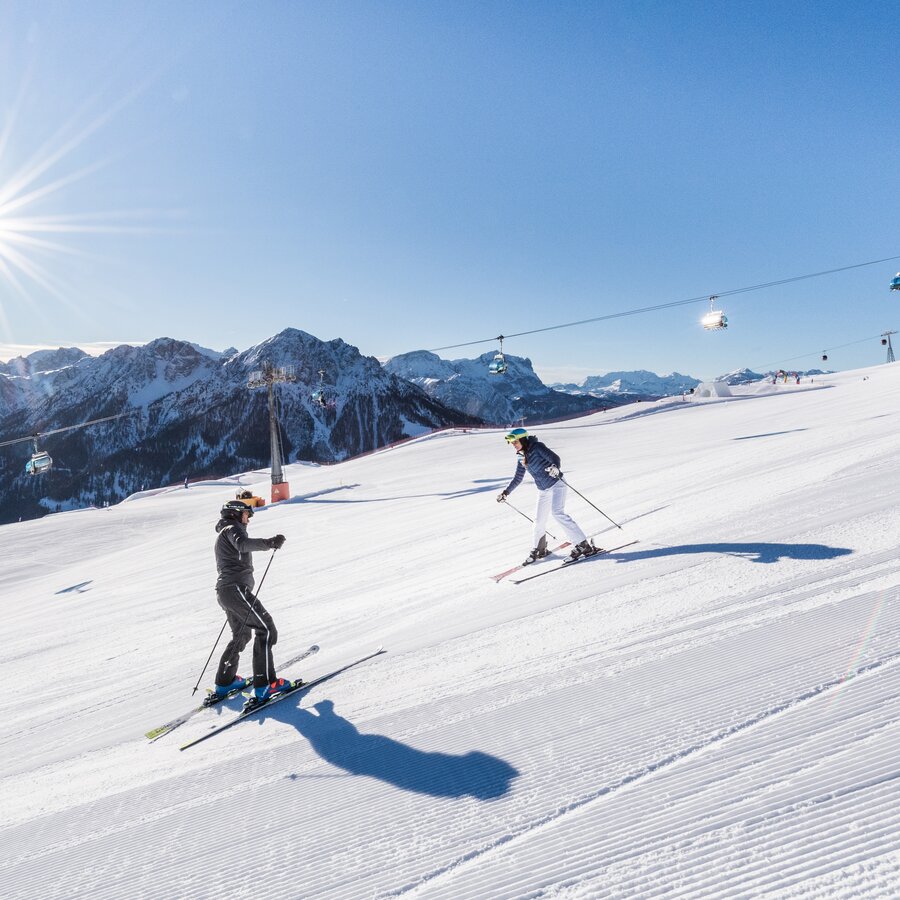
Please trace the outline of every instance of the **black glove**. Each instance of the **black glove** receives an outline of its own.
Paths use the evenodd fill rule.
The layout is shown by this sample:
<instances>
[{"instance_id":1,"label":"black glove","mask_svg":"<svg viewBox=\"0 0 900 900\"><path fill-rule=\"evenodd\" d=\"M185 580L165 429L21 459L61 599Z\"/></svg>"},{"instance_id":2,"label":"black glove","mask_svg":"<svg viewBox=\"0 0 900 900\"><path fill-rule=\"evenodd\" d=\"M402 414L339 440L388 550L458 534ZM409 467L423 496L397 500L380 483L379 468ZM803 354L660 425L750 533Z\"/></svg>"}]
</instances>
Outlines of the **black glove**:
<instances>
[{"instance_id":1,"label":"black glove","mask_svg":"<svg viewBox=\"0 0 900 900\"><path fill-rule=\"evenodd\" d=\"M285 535L279 534L267 540L270 548L276 550L280 550L284 544L286 540Z\"/></svg>"},{"instance_id":2,"label":"black glove","mask_svg":"<svg viewBox=\"0 0 900 900\"><path fill-rule=\"evenodd\" d=\"M505 502L509 494L505 491L502 491L496 498L497 502L500 503Z\"/></svg>"}]
</instances>

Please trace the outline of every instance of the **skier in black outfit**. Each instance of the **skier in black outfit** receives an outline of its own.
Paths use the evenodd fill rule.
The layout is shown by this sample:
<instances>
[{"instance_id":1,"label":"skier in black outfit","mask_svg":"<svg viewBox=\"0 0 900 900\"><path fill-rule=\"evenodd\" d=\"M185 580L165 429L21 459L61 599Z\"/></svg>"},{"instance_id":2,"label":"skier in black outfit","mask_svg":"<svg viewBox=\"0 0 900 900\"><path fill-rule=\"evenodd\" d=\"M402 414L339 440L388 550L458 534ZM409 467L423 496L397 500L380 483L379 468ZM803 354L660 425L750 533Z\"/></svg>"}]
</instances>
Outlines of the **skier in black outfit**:
<instances>
[{"instance_id":1,"label":"skier in black outfit","mask_svg":"<svg viewBox=\"0 0 900 900\"><path fill-rule=\"evenodd\" d=\"M226 614L232 637L221 658L215 680L217 694L224 695L249 683L236 674L240 654L250 640L252 631L255 635L253 650L253 685L256 702L261 702L290 686L290 682L276 677L272 648L277 640L277 631L272 617L253 594L254 585L252 552L271 549L278 550L284 545L285 537L279 534L271 538L249 538L246 527L254 509L237 499L223 505L216 529L215 555L218 574L216 586L217 601Z\"/></svg>"}]
</instances>

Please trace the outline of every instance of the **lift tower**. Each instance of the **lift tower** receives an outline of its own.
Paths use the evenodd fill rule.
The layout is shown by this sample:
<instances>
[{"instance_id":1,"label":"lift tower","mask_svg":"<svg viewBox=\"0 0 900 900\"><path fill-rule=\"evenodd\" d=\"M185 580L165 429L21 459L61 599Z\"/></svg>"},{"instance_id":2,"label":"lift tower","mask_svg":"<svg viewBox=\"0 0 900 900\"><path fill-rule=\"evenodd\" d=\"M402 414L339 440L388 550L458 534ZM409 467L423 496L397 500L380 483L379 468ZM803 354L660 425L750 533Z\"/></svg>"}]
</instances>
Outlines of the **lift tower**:
<instances>
[{"instance_id":1,"label":"lift tower","mask_svg":"<svg viewBox=\"0 0 900 900\"><path fill-rule=\"evenodd\" d=\"M896 331L888 331L882 334L882 345L887 345L887 356L886 363L893 363L895 359L891 341L891 335L896 334Z\"/></svg>"},{"instance_id":2,"label":"lift tower","mask_svg":"<svg viewBox=\"0 0 900 900\"><path fill-rule=\"evenodd\" d=\"M297 381L293 366L283 367L275 367L267 360L261 370L251 372L248 381L248 389L263 387L267 388L271 453L271 499L272 503L290 498L290 488L283 475L281 437L276 411L274 389L275 384Z\"/></svg>"}]
</instances>

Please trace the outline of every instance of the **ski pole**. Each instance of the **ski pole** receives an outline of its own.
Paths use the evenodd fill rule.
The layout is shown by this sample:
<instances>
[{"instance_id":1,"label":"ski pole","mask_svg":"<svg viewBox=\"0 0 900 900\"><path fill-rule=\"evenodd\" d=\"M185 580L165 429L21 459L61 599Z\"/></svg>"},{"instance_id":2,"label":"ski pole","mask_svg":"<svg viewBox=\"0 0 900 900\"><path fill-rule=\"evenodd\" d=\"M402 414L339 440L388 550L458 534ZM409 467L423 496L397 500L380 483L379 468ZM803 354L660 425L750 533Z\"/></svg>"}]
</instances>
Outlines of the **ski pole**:
<instances>
[{"instance_id":1,"label":"ski pole","mask_svg":"<svg viewBox=\"0 0 900 900\"><path fill-rule=\"evenodd\" d=\"M570 484L564 478L560 477L560 480L575 492L580 497L584 500L619 529L622 530L622 526L617 523L601 510L593 503Z\"/></svg>"},{"instance_id":2,"label":"ski pole","mask_svg":"<svg viewBox=\"0 0 900 900\"><path fill-rule=\"evenodd\" d=\"M530 522L534 524L533 520L523 512L516 507L507 500L505 500L504 503L518 513L524 517ZM546 533L552 540L557 540L557 538L548 531Z\"/></svg>"},{"instance_id":3,"label":"ski pole","mask_svg":"<svg viewBox=\"0 0 900 900\"><path fill-rule=\"evenodd\" d=\"M218 635L208 658L192 691L192 696L196 693L214 652L228 623L227 618ZM254 602L251 606L243 623L240 630L242 631L246 625L258 599L258 594L261 589L275 554L278 550L273 549L273 553L268 562L255 597Z\"/></svg>"}]
</instances>

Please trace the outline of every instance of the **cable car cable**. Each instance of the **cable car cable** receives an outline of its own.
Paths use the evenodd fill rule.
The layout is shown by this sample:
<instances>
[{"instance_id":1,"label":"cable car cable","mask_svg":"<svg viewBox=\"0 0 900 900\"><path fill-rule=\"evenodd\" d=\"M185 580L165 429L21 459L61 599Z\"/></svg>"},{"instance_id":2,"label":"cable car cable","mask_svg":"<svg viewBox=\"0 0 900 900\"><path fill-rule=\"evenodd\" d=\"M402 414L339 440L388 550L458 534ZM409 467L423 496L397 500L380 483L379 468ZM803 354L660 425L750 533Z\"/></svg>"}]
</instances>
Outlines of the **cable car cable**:
<instances>
[{"instance_id":1,"label":"cable car cable","mask_svg":"<svg viewBox=\"0 0 900 900\"><path fill-rule=\"evenodd\" d=\"M759 290L823 276L900 259L900 255L890 257L782 279L740 288L703 294L704 295L646 307L609 314L562 324L554 325L513 334L504 334L505 338L525 336L601 321L667 309L700 302L708 302L711 295L722 297ZM427 352L436 352L494 342L497 338L489 338L433 348Z\"/></svg>"},{"instance_id":2,"label":"cable car cable","mask_svg":"<svg viewBox=\"0 0 900 900\"><path fill-rule=\"evenodd\" d=\"M11 445L36 439L55 434L121 418L140 411L136 409L124 412L119 414L92 420L75 425L62 427L40 432L36 432L28 436L0 442L0 447Z\"/></svg>"},{"instance_id":3,"label":"cable car cable","mask_svg":"<svg viewBox=\"0 0 900 900\"><path fill-rule=\"evenodd\" d=\"M824 351L817 351L808 353L762 366L754 366L746 367L753 371L759 371L763 369L768 369L776 365L781 366L782 363L786 363L815 356L820 356L823 352L827 354L835 350L841 349L870 341L876 339L880 340L884 334L879 335L862 339L831 347L824 348Z\"/></svg>"}]
</instances>

